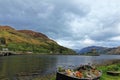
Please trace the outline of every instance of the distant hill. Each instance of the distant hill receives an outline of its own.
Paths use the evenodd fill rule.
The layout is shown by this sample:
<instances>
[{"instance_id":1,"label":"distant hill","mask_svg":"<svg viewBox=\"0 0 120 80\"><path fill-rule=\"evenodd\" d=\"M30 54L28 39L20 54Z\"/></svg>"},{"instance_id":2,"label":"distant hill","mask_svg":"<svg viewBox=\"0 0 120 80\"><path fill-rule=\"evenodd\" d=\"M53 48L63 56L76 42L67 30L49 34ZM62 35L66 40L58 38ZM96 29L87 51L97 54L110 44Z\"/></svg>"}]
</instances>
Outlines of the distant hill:
<instances>
[{"instance_id":1,"label":"distant hill","mask_svg":"<svg viewBox=\"0 0 120 80\"><path fill-rule=\"evenodd\" d=\"M96 51L96 54L109 54L113 55L116 54L114 55L119 54L120 54L120 47L109 48L105 47L97 46L88 46L90 47L86 47L78 51L78 54L86 54L93 55Z\"/></svg>"},{"instance_id":2,"label":"distant hill","mask_svg":"<svg viewBox=\"0 0 120 80\"><path fill-rule=\"evenodd\" d=\"M79 49L74 49L74 50L77 54L81 51Z\"/></svg>"},{"instance_id":3,"label":"distant hill","mask_svg":"<svg viewBox=\"0 0 120 80\"><path fill-rule=\"evenodd\" d=\"M75 54L75 52L71 49L69 49L65 47L61 46L55 42L55 41L48 38L45 34L38 32L37 32L30 30L17 30L9 26L0 26L0 50L2 50L2 48L6 47L10 50L19 52L23 53L24 52L42 53L47 54L45 53L50 54Z\"/></svg>"},{"instance_id":4,"label":"distant hill","mask_svg":"<svg viewBox=\"0 0 120 80\"><path fill-rule=\"evenodd\" d=\"M115 54L120 55L120 45L119 47L111 48L105 50L106 54L112 54L117 55Z\"/></svg>"},{"instance_id":5,"label":"distant hill","mask_svg":"<svg viewBox=\"0 0 120 80\"><path fill-rule=\"evenodd\" d=\"M86 47L80 50L79 53L82 54L90 52L92 49L97 49L95 50L99 53L108 48L104 47L98 46L88 46L90 47Z\"/></svg>"}]
</instances>

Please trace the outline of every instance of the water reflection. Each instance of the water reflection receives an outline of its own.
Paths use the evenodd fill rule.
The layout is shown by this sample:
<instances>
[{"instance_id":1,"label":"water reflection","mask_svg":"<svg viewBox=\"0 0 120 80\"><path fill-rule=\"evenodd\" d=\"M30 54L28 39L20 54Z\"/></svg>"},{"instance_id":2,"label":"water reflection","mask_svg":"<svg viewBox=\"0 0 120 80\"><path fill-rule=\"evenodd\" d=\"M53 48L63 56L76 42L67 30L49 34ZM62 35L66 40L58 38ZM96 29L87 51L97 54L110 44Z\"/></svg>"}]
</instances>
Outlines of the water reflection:
<instances>
[{"instance_id":1,"label":"water reflection","mask_svg":"<svg viewBox=\"0 0 120 80\"><path fill-rule=\"evenodd\" d=\"M44 73L44 75L49 73L56 67L54 66L56 63L56 59L57 58L53 57L42 56L32 55L27 56L29 55L25 55L21 56L13 56L5 57L1 57L0 62L1 62L0 65L0 78L9 78L10 80L14 80L15 77L24 76L35 76L39 74L39 75L43 75Z\"/></svg>"}]
</instances>

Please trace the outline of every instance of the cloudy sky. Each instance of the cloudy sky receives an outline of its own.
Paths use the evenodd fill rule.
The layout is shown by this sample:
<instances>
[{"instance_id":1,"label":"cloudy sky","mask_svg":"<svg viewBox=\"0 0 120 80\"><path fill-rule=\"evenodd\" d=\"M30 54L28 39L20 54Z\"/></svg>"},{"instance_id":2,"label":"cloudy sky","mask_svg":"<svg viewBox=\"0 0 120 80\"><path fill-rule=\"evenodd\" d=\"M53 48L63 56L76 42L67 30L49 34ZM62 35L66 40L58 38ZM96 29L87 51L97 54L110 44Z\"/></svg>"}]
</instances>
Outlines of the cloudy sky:
<instances>
[{"instance_id":1,"label":"cloudy sky","mask_svg":"<svg viewBox=\"0 0 120 80\"><path fill-rule=\"evenodd\" d=\"M87 46L91 46L93 45L109 47L120 46L120 0L0 0L0 25L8 25L13 27L17 29L28 29L33 30L44 33L45 34L50 38L55 40L56 41L60 44L69 48L76 49L80 49Z\"/></svg>"}]
</instances>

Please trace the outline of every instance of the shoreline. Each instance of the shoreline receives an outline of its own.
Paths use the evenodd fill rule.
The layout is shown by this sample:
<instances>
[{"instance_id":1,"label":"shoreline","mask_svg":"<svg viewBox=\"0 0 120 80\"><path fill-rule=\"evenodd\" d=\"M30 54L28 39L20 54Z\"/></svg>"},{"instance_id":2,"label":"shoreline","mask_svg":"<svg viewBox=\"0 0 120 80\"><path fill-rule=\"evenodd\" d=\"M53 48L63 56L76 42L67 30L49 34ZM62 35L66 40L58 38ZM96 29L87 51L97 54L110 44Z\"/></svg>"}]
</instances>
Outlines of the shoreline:
<instances>
[{"instance_id":1,"label":"shoreline","mask_svg":"<svg viewBox=\"0 0 120 80\"><path fill-rule=\"evenodd\" d=\"M4 53L5 54L0 53L0 56L5 56L18 55L53 55L51 56L55 55L56 57L56 55L61 56L96 56L109 55L120 55L118 54L107 54L93 55L86 55L76 54L78 53L74 54L70 54L72 53L67 54L57 53L53 54L49 53L43 53L35 52L31 52L17 51L0 51Z\"/></svg>"}]
</instances>

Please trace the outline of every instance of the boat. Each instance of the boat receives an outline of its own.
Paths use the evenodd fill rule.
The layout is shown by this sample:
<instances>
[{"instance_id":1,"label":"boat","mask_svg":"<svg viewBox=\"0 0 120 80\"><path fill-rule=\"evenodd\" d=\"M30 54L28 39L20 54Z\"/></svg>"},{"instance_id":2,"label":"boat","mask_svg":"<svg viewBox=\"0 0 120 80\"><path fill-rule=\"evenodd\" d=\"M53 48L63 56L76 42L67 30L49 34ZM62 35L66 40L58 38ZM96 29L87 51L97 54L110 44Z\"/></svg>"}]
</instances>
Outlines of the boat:
<instances>
[{"instance_id":1,"label":"boat","mask_svg":"<svg viewBox=\"0 0 120 80\"><path fill-rule=\"evenodd\" d=\"M95 69L93 68L92 67L87 65L83 65L83 66L78 67L75 69L71 70L71 73L69 69L68 73L66 69L61 69L59 70L61 71L57 70L56 75L56 80L99 80L102 75L102 72L98 70L95 70L98 72L97 75L92 73L89 75L85 75L85 73L83 77L83 73L92 72L92 69ZM82 73L80 77L80 74L76 73L80 71ZM92 76L92 77L89 76L93 75ZM78 75L79 75L79 76L78 77ZM86 76L86 77L85 78L85 76ZM93 78L93 76L94 76L94 77Z\"/></svg>"},{"instance_id":2,"label":"boat","mask_svg":"<svg viewBox=\"0 0 120 80\"><path fill-rule=\"evenodd\" d=\"M107 71L107 74L110 75L115 76L119 76L120 75L120 71Z\"/></svg>"}]
</instances>

